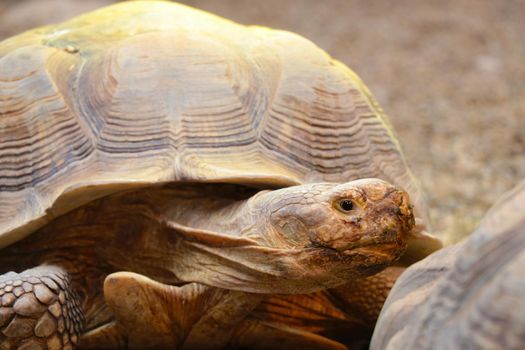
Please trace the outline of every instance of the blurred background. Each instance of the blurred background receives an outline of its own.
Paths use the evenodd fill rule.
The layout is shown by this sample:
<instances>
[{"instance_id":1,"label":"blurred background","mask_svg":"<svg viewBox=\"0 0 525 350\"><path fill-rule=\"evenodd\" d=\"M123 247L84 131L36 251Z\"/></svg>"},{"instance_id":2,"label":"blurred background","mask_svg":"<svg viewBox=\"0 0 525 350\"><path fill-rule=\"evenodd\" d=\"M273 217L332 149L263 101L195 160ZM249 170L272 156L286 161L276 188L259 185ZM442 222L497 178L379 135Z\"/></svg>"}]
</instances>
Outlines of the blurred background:
<instances>
[{"instance_id":1,"label":"blurred background","mask_svg":"<svg viewBox=\"0 0 525 350\"><path fill-rule=\"evenodd\" d=\"M221 0L178 1L208 11L244 24L257 24L296 32L308 38L356 71L369 87L391 119L412 169L421 182L428 198L434 230L444 234L448 242L457 241L473 230L484 213L501 194L525 178L525 0L492 1L488 0L398 0L394 2L386 0L267 0L263 1ZM39 25L59 22L78 14L109 4L110 0L0 0L0 40Z\"/></svg>"}]
</instances>

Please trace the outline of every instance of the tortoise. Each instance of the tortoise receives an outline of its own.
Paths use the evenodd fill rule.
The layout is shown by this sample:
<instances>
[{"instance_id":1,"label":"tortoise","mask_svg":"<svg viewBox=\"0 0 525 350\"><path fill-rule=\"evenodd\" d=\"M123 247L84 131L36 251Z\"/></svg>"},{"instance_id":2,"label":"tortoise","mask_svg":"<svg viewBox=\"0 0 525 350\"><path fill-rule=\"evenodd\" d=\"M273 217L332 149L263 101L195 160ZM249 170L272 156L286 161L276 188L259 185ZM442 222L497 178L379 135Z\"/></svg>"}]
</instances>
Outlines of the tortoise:
<instances>
[{"instance_id":1,"label":"tortoise","mask_svg":"<svg viewBox=\"0 0 525 350\"><path fill-rule=\"evenodd\" d=\"M275 303L296 304L293 297L317 292L313 309L331 310L334 290L343 298L361 290L369 295L359 310L378 310L394 275L388 269L371 279L364 279L400 259L408 262L419 259L440 246L439 240L427 233L426 205L385 115L357 75L304 38L291 33L259 27L248 27L178 4L152 1L121 3L58 24L29 31L0 43L0 295L0 342L3 348L72 348L81 341L81 348L183 348L263 346L271 343L298 344L306 342L317 348L341 348L341 344L326 338L307 326L280 324Z\"/></svg>"},{"instance_id":2,"label":"tortoise","mask_svg":"<svg viewBox=\"0 0 525 350\"><path fill-rule=\"evenodd\" d=\"M396 283L381 312L373 337L371 349L522 349L525 342L525 319L523 315L525 290L523 267L525 263L525 179L512 190L500 198L486 214L476 230L465 240L435 253L408 268Z\"/></svg>"}]
</instances>

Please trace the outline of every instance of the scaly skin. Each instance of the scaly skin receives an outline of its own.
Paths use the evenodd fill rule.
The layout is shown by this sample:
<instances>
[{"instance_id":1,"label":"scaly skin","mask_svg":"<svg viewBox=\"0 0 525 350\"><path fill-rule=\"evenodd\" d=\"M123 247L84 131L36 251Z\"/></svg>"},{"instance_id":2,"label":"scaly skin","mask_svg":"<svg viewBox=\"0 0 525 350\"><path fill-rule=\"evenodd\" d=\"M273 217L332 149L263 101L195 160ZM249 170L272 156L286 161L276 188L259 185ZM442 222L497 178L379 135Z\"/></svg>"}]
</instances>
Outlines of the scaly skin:
<instances>
[{"instance_id":1,"label":"scaly skin","mask_svg":"<svg viewBox=\"0 0 525 350\"><path fill-rule=\"evenodd\" d=\"M238 323L256 307L260 299L251 297L252 293L307 293L323 290L378 271L395 261L405 250L413 219L407 195L386 182L374 178L341 184L313 184L260 192L252 196L251 191L241 193L236 186L209 184L170 186L113 195L93 202L59 218L22 241L3 250L0 259L0 272L25 269L43 264L55 266L65 281L72 301L78 293L90 338L85 342L91 347L109 346L96 341L114 341L114 346L144 347L152 330L170 335L175 329L179 333L174 337L157 335L155 339L167 339L156 347L174 347L183 344L201 344L200 338L217 325L202 320L233 317ZM141 312L160 302L172 305L179 299L181 314L168 314L162 309L146 317L143 326L132 320L133 312ZM167 286L162 283L181 285L188 282L197 282L237 293L235 298L207 292L188 294L183 287ZM106 276L119 271L130 271L136 275L117 274L109 281ZM27 333L20 342L34 341L36 335ZM342 201L350 201L353 207L346 212L342 207ZM232 329L234 325L226 319L219 328ZM120 295L128 287L141 292ZM21 278L17 274L2 277L12 281ZM45 272L48 267L42 266L36 270ZM111 288L116 282L123 288ZM202 308L203 303L208 303L209 308ZM205 316L213 308L213 315ZM72 277L66 279L65 271ZM51 336L59 334L57 329Z\"/></svg>"},{"instance_id":2,"label":"scaly skin","mask_svg":"<svg viewBox=\"0 0 525 350\"><path fill-rule=\"evenodd\" d=\"M84 316L80 308L78 298L74 291L70 286L67 272L60 268L42 265L36 268L27 270L20 274L10 273L0 276L0 349L70 349L77 345L84 323Z\"/></svg>"}]
</instances>

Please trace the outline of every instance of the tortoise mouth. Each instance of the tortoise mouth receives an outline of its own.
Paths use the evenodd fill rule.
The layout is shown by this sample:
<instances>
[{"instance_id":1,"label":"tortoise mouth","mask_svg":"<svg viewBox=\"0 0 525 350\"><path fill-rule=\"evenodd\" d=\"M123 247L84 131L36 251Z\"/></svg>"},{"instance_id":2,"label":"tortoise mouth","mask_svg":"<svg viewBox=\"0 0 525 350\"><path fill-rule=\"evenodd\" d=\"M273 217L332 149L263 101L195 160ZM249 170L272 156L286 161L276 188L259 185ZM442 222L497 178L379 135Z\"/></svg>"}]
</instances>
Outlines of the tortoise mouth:
<instances>
[{"instance_id":1,"label":"tortoise mouth","mask_svg":"<svg viewBox=\"0 0 525 350\"><path fill-rule=\"evenodd\" d=\"M343 254L349 254L350 252L362 249L368 251L377 249L379 250L397 248L398 250L402 250L406 249L406 235L404 232L390 229L391 230L386 230L380 235L369 237L365 237L355 241L348 242L344 244L333 247L327 246L327 248L334 249Z\"/></svg>"},{"instance_id":2,"label":"tortoise mouth","mask_svg":"<svg viewBox=\"0 0 525 350\"><path fill-rule=\"evenodd\" d=\"M395 241L393 242L389 242L373 243L362 245L341 251L340 253L344 255L353 255L357 254L362 255L366 255L380 257L385 257L400 256L406 249L406 244L401 245L399 242Z\"/></svg>"},{"instance_id":3,"label":"tortoise mouth","mask_svg":"<svg viewBox=\"0 0 525 350\"><path fill-rule=\"evenodd\" d=\"M382 238L380 239L372 237L364 238L358 241L354 242L350 242L347 244L336 249L340 252L344 253L350 251L357 250L355 249L365 248L373 246L377 246L385 244L394 244L398 243L396 239L386 239Z\"/></svg>"},{"instance_id":4,"label":"tortoise mouth","mask_svg":"<svg viewBox=\"0 0 525 350\"><path fill-rule=\"evenodd\" d=\"M392 261L396 260L403 255L407 248L406 242L397 238L397 237L390 239L369 237L356 242L349 243L337 249L324 243L318 242L313 242L308 248L314 248L321 249L335 253L340 256L349 258L359 256L380 261Z\"/></svg>"},{"instance_id":5,"label":"tortoise mouth","mask_svg":"<svg viewBox=\"0 0 525 350\"><path fill-rule=\"evenodd\" d=\"M400 259L406 251L406 245L399 245L398 242L382 242L384 243L371 244L339 252L339 255L355 263L355 270L362 276L369 276L381 271L385 268L391 265Z\"/></svg>"}]
</instances>

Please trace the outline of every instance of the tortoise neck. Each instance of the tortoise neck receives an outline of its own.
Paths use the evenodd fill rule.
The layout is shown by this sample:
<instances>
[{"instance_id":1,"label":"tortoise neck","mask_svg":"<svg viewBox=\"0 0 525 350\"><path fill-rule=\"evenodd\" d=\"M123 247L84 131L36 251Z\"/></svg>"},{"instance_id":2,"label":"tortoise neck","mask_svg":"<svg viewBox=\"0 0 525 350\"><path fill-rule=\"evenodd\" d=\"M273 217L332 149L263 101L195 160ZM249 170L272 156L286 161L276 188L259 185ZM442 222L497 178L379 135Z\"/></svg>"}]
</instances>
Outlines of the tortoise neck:
<instances>
[{"instance_id":1,"label":"tortoise neck","mask_svg":"<svg viewBox=\"0 0 525 350\"><path fill-rule=\"evenodd\" d=\"M16 269L21 270L46 262L64 265L69 269L78 269L80 273L85 273L84 268L91 264L103 269L102 274L123 270L132 270L142 268L147 275L155 279L168 281L173 278L171 273L151 270L148 266L154 266L158 257L167 258L164 253L169 247L165 239L178 239L176 231L165 231L164 222L172 222L194 229L211 231L227 236L238 237L246 234L254 219L247 205L247 200L256 191L232 185L212 184L188 184L184 185L147 188L131 192L122 192L96 200L61 216L24 239L3 249L0 255L0 271Z\"/></svg>"}]
</instances>

